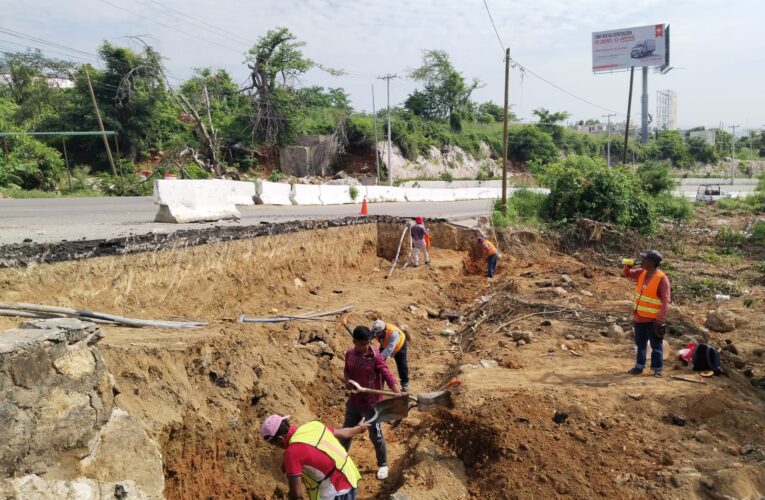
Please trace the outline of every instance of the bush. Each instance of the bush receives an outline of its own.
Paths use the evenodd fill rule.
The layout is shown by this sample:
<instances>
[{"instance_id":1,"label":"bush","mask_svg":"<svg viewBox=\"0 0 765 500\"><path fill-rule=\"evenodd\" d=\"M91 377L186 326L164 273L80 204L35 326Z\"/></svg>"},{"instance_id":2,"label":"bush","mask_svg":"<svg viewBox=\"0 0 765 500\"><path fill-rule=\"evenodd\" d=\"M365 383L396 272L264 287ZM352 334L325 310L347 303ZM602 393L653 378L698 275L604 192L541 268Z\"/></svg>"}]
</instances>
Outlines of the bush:
<instances>
[{"instance_id":1,"label":"bush","mask_svg":"<svg viewBox=\"0 0 765 500\"><path fill-rule=\"evenodd\" d=\"M359 190L357 186L351 185L349 188L349 194L350 198L354 201L358 198L359 192Z\"/></svg>"},{"instance_id":2,"label":"bush","mask_svg":"<svg viewBox=\"0 0 765 500\"><path fill-rule=\"evenodd\" d=\"M188 163L184 165L183 170L186 176L190 179L209 179L212 177L210 173L194 163Z\"/></svg>"},{"instance_id":3,"label":"bush","mask_svg":"<svg viewBox=\"0 0 765 500\"><path fill-rule=\"evenodd\" d=\"M551 135L534 126L514 127L508 131L508 154L509 158L516 162L527 164L532 162L544 165L548 164L558 159L559 155L559 151L553 140ZM502 151L500 136L498 152Z\"/></svg>"},{"instance_id":4,"label":"bush","mask_svg":"<svg viewBox=\"0 0 765 500\"><path fill-rule=\"evenodd\" d=\"M287 177L286 176L283 172L282 172L278 170L272 170L268 178L269 182L279 182Z\"/></svg>"},{"instance_id":5,"label":"bush","mask_svg":"<svg viewBox=\"0 0 765 500\"><path fill-rule=\"evenodd\" d=\"M637 174L641 182L643 190L649 194L654 195L670 191L676 186L676 181L669 176L669 167L665 164L660 164L652 162L646 162L638 167Z\"/></svg>"},{"instance_id":6,"label":"bush","mask_svg":"<svg viewBox=\"0 0 765 500\"><path fill-rule=\"evenodd\" d=\"M440 174L440 180L450 183L453 182L454 178L451 172L447 171L445 171Z\"/></svg>"},{"instance_id":7,"label":"bush","mask_svg":"<svg viewBox=\"0 0 765 500\"><path fill-rule=\"evenodd\" d=\"M138 175L133 173L125 173L123 178L106 173L102 173L98 175L98 181L97 186L100 191L108 195L119 196L124 194L126 196L148 196L152 194L153 188L153 184L151 178L145 179Z\"/></svg>"},{"instance_id":8,"label":"bush","mask_svg":"<svg viewBox=\"0 0 765 500\"><path fill-rule=\"evenodd\" d=\"M693 205L690 201L684 198L673 196L669 194L664 194L654 198L654 203L657 215L668 219L677 224L682 224L691 220L694 216Z\"/></svg>"},{"instance_id":9,"label":"bush","mask_svg":"<svg viewBox=\"0 0 765 500\"><path fill-rule=\"evenodd\" d=\"M761 244L765 243L765 222L757 221L753 226L750 234L747 239L749 243Z\"/></svg>"},{"instance_id":10,"label":"bush","mask_svg":"<svg viewBox=\"0 0 765 500\"><path fill-rule=\"evenodd\" d=\"M483 168L481 168L478 172L476 176L476 180L479 181L485 181L491 179L491 177L490 173L487 169Z\"/></svg>"},{"instance_id":11,"label":"bush","mask_svg":"<svg viewBox=\"0 0 765 500\"><path fill-rule=\"evenodd\" d=\"M742 244L745 239L745 235L740 231L725 226L720 228L715 238L716 243L723 246L737 246Z\"/></svg>"},{"instance_id":12,"label":"bush","mask_svg":"<svg viewBox=\"0 0 765 500\"><path fill-rule=\"evenodd\" d=\"M518 222L518 214L508 201L507 214L504 214L501 210L501 198L494 201L494 209L491 218L491 223L494 228L499 229L504 229L514 223Z\"/></svg>"},{"instance_id":13,"label":"bush","mask_svg":"<svg viewBox=\"0 0 765 500\"><path fill-rule=\"evenodd\" d=\"M550 189L550 195L545 198L542 213L544 219L558 222L569 221L578 217L583 217L602 222L612 223L625 228L637 229L645 233L652 232L655 226L655 213L651 208L648 197L639 188L639 181L625 168L608 168L603 160L579 156L572 156L564 161L551 165L541 178Z\"/></svg>"}]
</instances>

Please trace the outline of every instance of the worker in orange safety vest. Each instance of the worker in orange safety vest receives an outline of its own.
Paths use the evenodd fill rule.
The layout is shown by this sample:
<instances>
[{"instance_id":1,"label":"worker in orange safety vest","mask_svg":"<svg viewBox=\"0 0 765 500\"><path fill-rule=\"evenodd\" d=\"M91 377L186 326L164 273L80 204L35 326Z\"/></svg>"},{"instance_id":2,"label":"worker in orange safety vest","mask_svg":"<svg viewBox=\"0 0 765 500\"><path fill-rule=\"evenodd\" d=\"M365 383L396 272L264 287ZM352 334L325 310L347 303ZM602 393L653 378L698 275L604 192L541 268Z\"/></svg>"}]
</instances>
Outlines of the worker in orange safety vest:
<instances>
[{"instance_id":1,"label":"worker in orange safety vest","mask_svg":"<svg viewBox=\"0 0 765 500\"><path fill-rule=\"evenodd\" d=\"M633 321L637 356L635 365L628 373L639 376L645 368L648 342L652 347L651 360L651 369L656 377L662 377L663 359L663 336L668 307L671 301L671 293L669 280L665 273L658 269L663 257L659 251L651 250L641 255L641 267L633 270L630 262L626 262L623 271L623 276L637 281L634 299Z\"/></svg>"}]
</instances>

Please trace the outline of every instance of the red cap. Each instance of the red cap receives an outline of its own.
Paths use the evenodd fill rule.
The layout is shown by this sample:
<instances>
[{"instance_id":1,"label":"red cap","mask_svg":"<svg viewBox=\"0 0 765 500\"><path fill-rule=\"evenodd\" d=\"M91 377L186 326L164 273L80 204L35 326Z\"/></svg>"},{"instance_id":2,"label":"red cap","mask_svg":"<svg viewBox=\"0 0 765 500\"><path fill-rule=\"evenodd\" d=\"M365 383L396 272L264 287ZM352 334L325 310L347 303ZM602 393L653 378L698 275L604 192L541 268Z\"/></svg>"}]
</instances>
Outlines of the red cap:
<instances>
[{"instance_id":1,"label":"red cap","mask_svg":"<svg viewBox=\"0 0 765 500\"><path fill-rule=\"evenodd\" d=\"M416 223L420 224L423 223L423 217L418 217L415 219Z\"/></svg>"}]
</instances>

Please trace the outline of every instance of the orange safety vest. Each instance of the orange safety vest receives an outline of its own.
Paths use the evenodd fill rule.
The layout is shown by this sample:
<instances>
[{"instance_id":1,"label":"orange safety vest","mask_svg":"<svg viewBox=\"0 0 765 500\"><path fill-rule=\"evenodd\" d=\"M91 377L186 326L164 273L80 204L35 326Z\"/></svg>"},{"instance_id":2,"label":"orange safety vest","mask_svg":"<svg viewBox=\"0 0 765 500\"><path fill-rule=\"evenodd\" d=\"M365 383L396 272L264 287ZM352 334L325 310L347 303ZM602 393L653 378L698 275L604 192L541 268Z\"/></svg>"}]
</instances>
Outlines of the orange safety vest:
<instances>
[{"instance_id":1,"label":"orange safety vest","mask_svg":"<svg viewBox=\"0 0 765 500\"><path fill-rule=\"evenodd\" d=\"M391 336L395 330L399 332L399 338L397 343L394 349L394 354L398 353L404 345L406 340L406 336L403 331L396 326L391 324L386 323L386 327L384 340L381 343L381 348L383 349L387 346Z\"/></svg>"},{"instance_id":2,"label":"orange safety vest","mask_svg":"<svg viewBox=\"0 0 765 500\"><path fill-rule=\"evenodd\" d=\"M635 306L634 309L635 313L644 318L657 318L661 309L662 302L658 294L659 284L665 275L662 271L656 270L654 275L650 281L644 286L645 279L647 275L647 270L643 270L637 280L634 301Z\"/></svg>"},{"instance_id":3,"label":"orange safety vest","mask_svg":"<svg viewBox=\"0 0 765 500\"><path fill-rule=\"evenodd\" d=\"M497 253L497 250L494 244L490 242L491 241L484 239L481 245L481 250L484 255L484 257L488 257L493 255Z\"/></svg>"}]
</instances>

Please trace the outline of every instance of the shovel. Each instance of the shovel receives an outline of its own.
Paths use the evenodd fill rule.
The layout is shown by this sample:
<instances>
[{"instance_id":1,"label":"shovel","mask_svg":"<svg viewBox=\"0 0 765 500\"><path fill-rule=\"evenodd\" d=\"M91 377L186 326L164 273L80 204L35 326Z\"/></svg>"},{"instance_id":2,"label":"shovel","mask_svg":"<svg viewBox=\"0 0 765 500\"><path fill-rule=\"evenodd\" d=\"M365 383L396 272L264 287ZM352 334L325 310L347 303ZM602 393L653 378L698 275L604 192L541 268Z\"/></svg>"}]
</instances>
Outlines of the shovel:
<instances>
[{"instance_id":1,"label":"shovel","mask_svg":"<svg viewBox=\"0 0 765 500\"><path fill-rule=\"evenodd\" d=\"M352 380L347 381L355 388L352 392L356 392L389 396L394 396L390 399L384 400L378 402L375 407L375 415L367 422L382 422L394 420L400 420L406 417L410 408L416 407L421 411L431 411L436 408L443 407L450 407L452 403L451 398L451 394L447 389L462 384L459 379L453 378L446 384L434 392L421 393L416 396L405 394L400 396L391 391L375 390L361 387L358 383Z\"/></svg>"}]
</instances>

